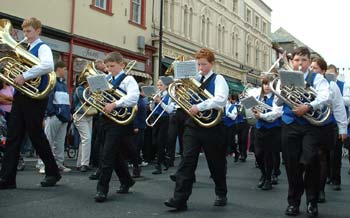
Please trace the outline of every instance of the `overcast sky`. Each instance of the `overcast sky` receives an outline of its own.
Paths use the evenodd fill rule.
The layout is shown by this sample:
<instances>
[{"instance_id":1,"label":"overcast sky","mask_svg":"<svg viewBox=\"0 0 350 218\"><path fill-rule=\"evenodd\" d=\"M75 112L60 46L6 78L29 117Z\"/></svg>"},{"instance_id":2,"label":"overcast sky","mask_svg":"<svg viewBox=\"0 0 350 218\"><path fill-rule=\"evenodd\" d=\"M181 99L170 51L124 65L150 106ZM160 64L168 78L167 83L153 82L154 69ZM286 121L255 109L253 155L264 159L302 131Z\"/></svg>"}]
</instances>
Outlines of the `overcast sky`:
<instances>
[{"instance_id":1,"label":"overcast sky","mask_svg":"<svg viewBox=\"0 0 350 218\"><path fill-rule=\"evenodd\" d=\"M305 44L320 54L326 60L328 64L334 64L341 69L346 67L346 72L350 72L350 1L346 0L293 0L289 1L285 0L263 0L272 10L271 20L272 24L272 32L282 27Z\"/></svg>"}]
</instances>

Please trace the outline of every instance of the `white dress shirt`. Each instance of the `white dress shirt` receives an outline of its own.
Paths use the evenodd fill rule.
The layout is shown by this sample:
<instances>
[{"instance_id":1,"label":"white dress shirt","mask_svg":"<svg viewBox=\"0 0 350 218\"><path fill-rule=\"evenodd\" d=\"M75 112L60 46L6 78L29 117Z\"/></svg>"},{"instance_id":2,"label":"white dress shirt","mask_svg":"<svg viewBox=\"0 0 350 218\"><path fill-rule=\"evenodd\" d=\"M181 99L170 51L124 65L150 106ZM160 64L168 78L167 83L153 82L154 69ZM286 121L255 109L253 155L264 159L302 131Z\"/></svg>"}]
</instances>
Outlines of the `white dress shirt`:
<instances>
[{"instance_id":1,"label":"white dress shirt","mask_svg":"<svg viewBox=\"0 0 350 218\"><path fill-rule=\"evenodd\" d=\"M337 84L333 81L330 82L329 96L328 103L333 106L332 107L333 114L338 126L339 132L339 134L347 134L347 116L345 107L340 90Z\"/></svg>"},{"instance_id":2,"label":"white dress shirt","mask_svg":"<svg viewBox=\"0 0 350 218\"><path fill-rule=\"evenodd\" d=\"M162 96L165 96L169 93L165 90L160 93L162 97L161 103L160 106L161 106L163 110L169 114L171 114L175 109L175 103L171 101L170 95L167 102L164 102L164 97ZM150 105L151 110L152 110L156 107L157 103L156 104L155 102Z\"/></svg>"},{"instance_id":3,"label":"white dress shirt","mask_svg":"<svg viewBox=\"0 0 350 218\"><path fill-rule=\"evenodd\" d=\"M235 105L232 111L230 113L229 110L230 106L234 104L231 104L228 100L225 108L225 115L230 118L230 119L235 120L238 114L237 108Z\"/></svg>"},{"instance_id":4,"label":"white dress shirt","mask_svg":"<svg viewBox=\"0 0 350 218\"><path fill-rule=\"evenodd\" d=\"M261 113L260 118L261 119L267 122L273 122L277 119L282 116L283 112L283 107L281 106L277 106L275 102L276 101L273 101L272 106L272 110L264 113ZM267 97L267 99L271 98L272 94L272 92L263 95ZM261 97L259 96L255 97L260 101L262 101L262 99L258 99Z\"/></svg>"},{"instance_id":5,"label":"white dress shirt","mask_svg":"<svg viewBox=\"0 0 350 218\"><path fill-rule=\"evenodd\" d=\"M206 100L196 105L198 106L199 111L203 111L213 109L220 109L224 107L225 107L228 97L229 89L226 81L222 75L217 74L215 80L215 87L214 94L213 98L206 99ZM213 73L213 71L211 71L205 76L204 83Z\"/></svg>"},{"instance_id":6,"label":"white dress shirt","mask_svg":"<svg viewBox=\"0 0 350 218\"><path fill-rule=\"evenodd\" d=\"M115 101L116 106L125 108L126 107L132 107L136 105L140 94L137 82L136 81L133 76L127 75L122 81L118 87L126 92L126 95L120 98L119 100ZM117 75L114 77L117 78L125 72L123 71L122 71Z\"/></svg>"},{"instance_id":7,"label":"white dress shirt","mask_svg":"<svg viewBox=\"0 0 350 218\"><path fill-rule=\"evenodd\" d=\"M316 98L310 103L314 109L314 110L318 109L322 109L324 105L328 103L329 93L329 84L327 80L320 74L316 74L316 76L314 80L313 87L316 90L317 94ZM277 83L276 90L277 93L280 93L280 86L281 82L280 79ZM280 101L279 101L277 96L275 96L275 100L274 102L278 105L280 105ZM304 78L306 78L309 71L306 71L304 74Z\"/></svg>"},{"instance_id":8,"label":"white dress shirt","mask_svg":"<svg viewBox=\"0 0 350 218\"><path fill-rule=\"evenodd\" d=\"M38 57L40 60L40 64L34 66L27 71L23 73L24 80L28 80L44 75L53 71L54 69L54 64L52 52L49 46L45 44L41 45L38 51ZM37 40L30 44L30 48L29 51L39 43L42 42L39 37Z\"/></svg>"}]
</instances>

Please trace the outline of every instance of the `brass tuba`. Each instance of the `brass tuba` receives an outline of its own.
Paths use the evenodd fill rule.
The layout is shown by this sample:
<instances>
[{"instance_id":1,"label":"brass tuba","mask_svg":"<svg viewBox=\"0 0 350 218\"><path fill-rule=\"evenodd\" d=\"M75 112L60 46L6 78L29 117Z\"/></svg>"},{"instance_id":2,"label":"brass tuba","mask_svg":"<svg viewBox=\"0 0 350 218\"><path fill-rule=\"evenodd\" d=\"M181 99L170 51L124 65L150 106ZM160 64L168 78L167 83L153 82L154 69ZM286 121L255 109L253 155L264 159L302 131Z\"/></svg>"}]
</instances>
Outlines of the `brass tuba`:
<instances>
[{"instance_id":1,"label":"brass tuba","mask_svg":"<svg viewBox=\"0 0 350 218\"><path fill-rule=\"evenodd\" d=\"M36 78L26 81L23 86L19 86L13 81L17 76L22 74L34 66L40 64L40 60L25 49L11 37L10 33L12 30L12 26L10 21L6 19L0 19L0 44L4 44L10 47L11 49L9 56L6 56L0 59L0 66L4 66L0 74L0 79L5 81L13 86L18 90L24 94L34 99L42 99L46 97L54 87L56 82L56 75L54 71L47 74L42 77L40 76ZM39 88L42 83L46 83L44 88L40 91Z\"/></svg>"},{"instance_id":2,"label":"brass tuba","mask_svg":"<svg viewBox=\"0 0 350 218\"><path fill-rule=\"evenodd\" d=\"M277 83L278 77L274 78L269 84L271 91L282 101L293 110L297 106L301 104L308 104L314 100L317 96L316 90L312 87L307 87L303 88L291 86L285 86L281 85L280 92L281 93L277 93L273 85L273 84ZM302 116L305 119L311 124L317 126L321 126L327 121L331 114L331 110L330 106L325 106L321 109L317 109L311 112L308 112ZM288 59L284 53L283 58L283 62L282 69L294 71L293 67L290 64Z\"/></svg>"},{"instance_id":3,"label":"brass tuba","mask_svg":"<svg viewBox=\"0 0 350 218\"><path fill-rule=\"evenodd\" d=\"M182 78L175 81L168 86L168 93L171 98L189 115L194 119L196 123L202 127L209 128L214 126L218 124L221 120L223 113L223 109L213 109L204 111L200 111L197 115L194 115L189 112L190 108L194 105L202 102L209 98L213 98L211 93L205 89L200 88L201 84L196 79L192 78ZM183 56L181 56L176 59L177 60L184 61ZM174 61L169 68L173 69Z\"/></svg>"},{"instance_id":4,"label":"brass tuba","mask_svg":"<svg viewBox=\"0 0 350 218\"><path fill-rule=\"evenodd\" d=\"M82 105L73 115L73 118L80 120L87 112L92 106L98 111L102 113L107 117L116 123L122 125L126 125L133 121L133 120L136 115L137 109L137 104L131 108L116 108L110 113L106 113L104 110L105 105L116 101L126 95L118 89L113 89L113 85L109 83L109 89L105 91L96 91L92 92L88 86L83 92L83 97L85 102ZM99 75L98 71L94 68L94 64L88 64L82 72L78 80L83 81L89 76ZM126 75L136 63L136 61L130 61L126 67ZM85 107L89 104L89 108L79 117L78 116L79 111Z\"/></svg>"}]
</instances>

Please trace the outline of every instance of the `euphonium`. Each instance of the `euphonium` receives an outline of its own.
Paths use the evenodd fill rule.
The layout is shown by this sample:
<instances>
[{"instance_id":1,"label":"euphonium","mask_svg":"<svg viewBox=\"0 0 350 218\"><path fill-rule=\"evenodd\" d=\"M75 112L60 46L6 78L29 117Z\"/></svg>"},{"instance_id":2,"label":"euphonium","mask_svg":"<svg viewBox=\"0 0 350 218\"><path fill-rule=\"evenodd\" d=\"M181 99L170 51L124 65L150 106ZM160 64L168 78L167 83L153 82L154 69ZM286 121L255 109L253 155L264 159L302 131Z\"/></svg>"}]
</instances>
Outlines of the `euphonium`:
<instances>
[{"instance_id":1,"label":"euphonium","mask_svg":"<svg viewBox=\"0 0 350 218\"><path fill-rule=\"evenodd\" d=\"M113 85L109 83L109 89L105 91L96 91L94 92L90 91L89 87L85 88L83 92L84 104L80 108L79 107L73 116L76 119L78 113L84 106L89 105L97 110L113 121L121 125L125 125L129 124L133 120L136 115L137 109L137 104L131 108L116 108L109 113L106 113L104 110L105 105L109 103L113 103L125 95L124 93L117 89L113 89ZM88 64L83 71L83 75L81 80L87 79L83 77L91 76L99 74L95 68L93 64ZM126 73L129 72L136 63L136 61L130 61L126 67ZM82 117L86 114L87 110L80 116Z\"/></svg>"},{"instance_id":2,"label":"euphonium","mask_svg":"<svg viewBox=\"0 0 350 218\"><path fill-rule=\"evenodd\" d=\"M177 80L170 84L168 88L168 92L170 96L176 103L178 105L194 119L200 126L208 128L216 125L220 122L223 113L223 109L213 109L205 111L201 111L196 115L191 114L189 111L194 104L198 104L208 99L213 97L211 93L205 89L204 90L200 88L201 84L197 80L193 78L187 78L185 79L181 79Z\"/></svg>"},{"instance_id":3,"label":"euphonium","mask_svg":"<svg viewBox=\"0 0 350 218\"><path fill-rule=\"evenodd\" d=\"M13 86L18 90L24 94L34 99L42 99L46 97L54 87L56 82L56 75L54 71L47 74L43 77L39 77L26 81L23 86L19 86L13 81L17 76L22 74L34 66L40 64L40 60L25 49L11 37L10 33L12 30L12 26L10 21L6 19L0 19L0 44L5 44L11 48L9 57L8 55L0 59L0 66L4 66L0 74L0 78ZM43 84L46 87L39 87Z\"/></svg>"},{"instance_id":4,"label":"euphonium","mask_svg":"<svg viewBox=\"0 0 350 218\"><path fill-rule=\"evenodd\" d=\"M315 89L311 87L306 86L305 88L296 87L292 86L285 86L281 85L280 90L278 94L273 86L273 84L277 83L278 77L274 78L269 84L271 91L281 100L293 110L300 104L308 104L313 101L317 97L317 93ZM324 106L321 110L317 109L311 112L310 111L303 115L303 119L304 118L311 124L317 126L321 126L327 121L331 114L331 108L328 106ZM283 61L284 63L282 67L283 69L294 71L293 67L290 65L288 60L285 55Z\"/></svg>"}]
</instances>

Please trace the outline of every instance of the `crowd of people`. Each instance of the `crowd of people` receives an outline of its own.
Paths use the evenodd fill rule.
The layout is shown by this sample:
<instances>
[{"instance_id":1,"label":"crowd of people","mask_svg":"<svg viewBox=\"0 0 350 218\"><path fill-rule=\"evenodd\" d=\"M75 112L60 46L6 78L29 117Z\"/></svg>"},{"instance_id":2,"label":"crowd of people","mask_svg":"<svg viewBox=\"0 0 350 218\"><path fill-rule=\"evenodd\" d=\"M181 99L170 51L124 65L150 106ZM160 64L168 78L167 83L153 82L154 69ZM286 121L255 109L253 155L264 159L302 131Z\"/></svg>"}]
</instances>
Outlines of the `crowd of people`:
<instances>
[{"instance_id":1,"label":"crowd of people","mask_svg":"<svg viewBox=\"0 0 350 218\"><path fill-rule=\"evenodd\" d=\"M35 18L30 18L23 21L22 28L29 44L28 52L40 59L40 64L17 76L14 81L16 87L22 87L25 81L40 76L42 83L48 83L47 74L54 70L56 76L56 83L47 98L33 99L4 81L0 90L0 117L2 141L1 148L4 152L0 176L0 189L9 189L16 188L16 173L19 168L20 152L28 137L38 156L38 171L46 175L41 183L42 187L53 186L61 179L61 173L66 173L72 170L65 162L65 147L67 143L67 130L74 126L75 134L79 139L76 169L86 173L92 168L97 169L88 177L97 182L95 202L103 202L107 199L112 172L116 172L120 182L118 193L127 193L135 183L134 179L141 176L141 168L151 162L155 163L154 175L160 174L175 166L175 158L178 153L181 157L176 173L169 176L175 182L174 195L163 203L168 207L183 210L187 210L187 203L192 191L199 154L204 152L212 178L215 184L215 206L225 206L227 202L227 155L235 162L246 162L248 150L254 152L257 166L261 172L261 176L257 180L257 187L263 190L271 190L278 182L278 177L281 173L280 166L284 163L288 180L288 204L285 214L292 216L298 215L302 194L306 194L306 210L309 216L318 216L318 203L326 202L325 183L332 184L334 190L341 190L341 164L343 144L347 144L348 124L348 107L350 103L350 86L338 80L337 68L333 65L329 65L321 58L311 58L309 50L303 46L294 50L291 57L291 69L303 72L306 85L305 92L311 88L317 94L307 101L292 105L282 100L277 96L286 92L280 81L272 85L270 76L261 76L261 85L252 96L259 102L259 106L251 109L255 121L254 125L247 122L248 118L242 99L246 97L246 93L229 93L228 86L223 76L213 72L215 61L215 54L205 47L195 53L199 74L196 79L200 84L200 89L208 91L213 97L200 101L191 98L189 108L184 108L174 102L166 88L173 81L161 76L156 85L158 92L150 98L143 93L142 84L138 84L132 75L128 75L123 57L119 52L108 53L104 60L96 60L94 65L98 73L105 74L107 80L113 87L112 94L117 91L121 93L116 99L105 103L102 111L85 104L84 94L89 84L83 73L77 79L72 104L65 81L66 65L60 61L54 64L51 49L40 40L41 22ZM223 118L219 117L220 121L210 126L202 125L195 117L201 117L201 112L209 110L223 110ZM110 117L113 113L131 116L131 122L117 122ZM316 123L314 116L328 110L326 122ZM211 113L208 119L215 119L216 113ZM128 165L132 165L132 173L129 172Z\"/></svg>"}]
</instances>

